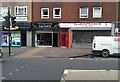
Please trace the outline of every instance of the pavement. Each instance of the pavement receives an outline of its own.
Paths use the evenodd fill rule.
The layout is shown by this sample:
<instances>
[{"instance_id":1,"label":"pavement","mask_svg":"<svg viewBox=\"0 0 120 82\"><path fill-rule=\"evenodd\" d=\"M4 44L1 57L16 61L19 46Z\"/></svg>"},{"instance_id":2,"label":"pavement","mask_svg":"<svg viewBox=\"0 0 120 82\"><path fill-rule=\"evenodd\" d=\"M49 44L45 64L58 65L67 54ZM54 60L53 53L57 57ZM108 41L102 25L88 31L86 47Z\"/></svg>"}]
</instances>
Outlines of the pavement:
<instances>
[{"instance_id":1,"label":"pavement","mask_svg":"<svg viewBox=\"0 0 120 82\"><path fill-rule=\"evenodd\" d=\"M15 57L36 57L51 58L65 58L76 57L80 56L78 57L83 56L88 54L92 54L92 53L90 48L64 48L50 47L11 47L11 51L12 55L11 53L12 56L10 56L9 55L8 53L9 51L8 47L4 47L2 48L3 50L4 55L5 59L7 57L13 57L14 56Z\"/></svg>"},{"instance_id":2,"label":"pavement","mask_svg":"<svg viewBox=\"0 0 120 82\"><path fill-rule=\"evenodd\" d=\"M100 82L104 81L102 82L106 81L105 82L107 81L118 82L118 72L120 71L116 70L78 70L70 69L66 69L63 74L61 80L61 82L72 82L74 80L78 80L76 81L83 82L84 81L85 82L86 80L91 82L95 81L93 82L98 82L100 80L102 81Z\"/></svg>"}]
</instances>

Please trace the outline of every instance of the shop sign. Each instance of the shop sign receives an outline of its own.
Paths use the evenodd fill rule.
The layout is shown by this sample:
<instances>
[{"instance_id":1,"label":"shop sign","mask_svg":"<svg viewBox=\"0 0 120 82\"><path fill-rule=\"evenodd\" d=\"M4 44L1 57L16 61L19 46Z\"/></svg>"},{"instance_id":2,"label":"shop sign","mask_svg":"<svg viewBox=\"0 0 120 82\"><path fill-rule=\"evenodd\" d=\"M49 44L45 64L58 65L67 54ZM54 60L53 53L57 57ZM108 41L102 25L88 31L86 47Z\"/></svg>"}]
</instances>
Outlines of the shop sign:
<instances>
[{"instance_id":1,"label":"shop sign","mask_svg":"<svg viewBox=\"0 0 120 82\"><path fill-rule=\"evenodd\" d=\"M16 17L15 21L27 21L27 17Z\"/></svg>"},{"instance_id":2,"label":"shop sign","mask_svg":"<svg viewBox=\"0 0 120 82\"><path fill-rule=\"evenodd\" d=\"M21 37L20 33L11 33L11 46L21 46L21 42L20 37ZM2 39L1 46L9 46L9 34L7 33L2 33Z\"/></svg>"},{"instance_id":3,"label":"shop sign","mask_svg":"<svg viewBox=\"0 0 120 82\"><path fill-rule=\"evenodd\" d=\"M25 23L17 23L17 25L18 25L20 29L30 29L31 27L31 23L27 22L23 22Z\"/></svg>"},{"instance_id":4,"label":"shop sign","mask_svg":"<svg viewBox=\"0 0 120 82\"><path fill-rule=\"evenodd\" d=\"M15 21L27 21L27 17L16 17ZM0 17L0 21L4 21L6 20L2 17Z\"/></svg>"},{"instance_id":5,"label":"shop sign","mask_svg":"<svg viewBox=\"0 0 120 82\"><path fill-rule=\"evenodd\" d=\"M38 23L38 26L41 27L52 27L52 23Z\"/></svg>"},{"instance_id":6,"label":"shop sign","mask_svg":"<svg viewBox=\"0 0 120 82\"><path fill-rule=\"evenodd\" d=\"M32 27L28 26L20 26L20 29L30 29Z\"/></svg>"},{"instance_id":7,"label":"shop sign","mask_svg":"<svg viewBox=\"0 0 120 82\"><path fill-rule=\"evenodd\" d=\"M72 27L112 27L112 23L60 23L59 26L64 28L65 27L69 27L67 28Z\"/></svg>"},{"instance_id":8,"label":"shop sign","mask_svg":"<svg viewBox=\"0 0 120 82\"><path fill-rule=\"evenodd\" d=\"M0 21L2 22L6 20L2 17L0 17Z\"/></svg>"},{"instance_id":9,"label":"shop sign","mask_svg":"<svg viewBox=\"0 0 120 82\"><path fill-rule=\"evenodd\" d=\"M34 22L33 27L53 27L54 25L54 23L35 23Z\"/></svg>"}]
</instances>

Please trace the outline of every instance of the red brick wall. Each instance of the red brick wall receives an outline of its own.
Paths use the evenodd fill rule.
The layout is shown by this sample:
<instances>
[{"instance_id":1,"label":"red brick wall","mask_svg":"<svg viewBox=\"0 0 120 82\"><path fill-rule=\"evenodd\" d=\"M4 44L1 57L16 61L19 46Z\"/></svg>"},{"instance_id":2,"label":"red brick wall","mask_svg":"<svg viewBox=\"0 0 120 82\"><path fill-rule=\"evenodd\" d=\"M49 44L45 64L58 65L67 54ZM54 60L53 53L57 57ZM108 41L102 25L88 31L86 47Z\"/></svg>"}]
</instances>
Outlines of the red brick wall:
<instances>
[{"instance_id":1,"label":"red brick wall","mask_svg":"<svg viewBox=\"0 0 120 82\"><path fill-rule=\"evenodd\" d=\"M120 0L119 2L118 6L119 4L118 9L118 19L120 24Z\"/></svg>"},{"instance_id":2,"label":"red brick wall","mask_svg":"<svg viewBox=\"0 0 120 82\"><path fill-rule=\"evenodd\" d=\"M110 21L114 22L116 18L116 3L112 2L111 3L106 2L102 3L104 2L93 3L95 2L87 2L89 3L85 2L33 2L32 5L33 3L32 16L32 21L35 22L35 21L39 22L43 22L47 21L48 23L48 21L53 22L51 21L60 22L76 22L81 21L79 22L83 21L84 22L89 21L94 22L98 21L99 22L106 21ZM96 19L92 17L93 11L93 6L102 6L103 9L102 18L100 18ZM79 9L80 7L84 7L85 6L89 8L89 17L85 19L83 19L79 18ZM60 19L53 19L53 8L56 7L61 7L62 11L62 18ZM41 12L40 12L42 7L48 7L49 9L49 13L50 11L49 16L50 16L49 19L41 19ZM120 19L120 16L119 17Z\"/></svg>"}]
</instances>

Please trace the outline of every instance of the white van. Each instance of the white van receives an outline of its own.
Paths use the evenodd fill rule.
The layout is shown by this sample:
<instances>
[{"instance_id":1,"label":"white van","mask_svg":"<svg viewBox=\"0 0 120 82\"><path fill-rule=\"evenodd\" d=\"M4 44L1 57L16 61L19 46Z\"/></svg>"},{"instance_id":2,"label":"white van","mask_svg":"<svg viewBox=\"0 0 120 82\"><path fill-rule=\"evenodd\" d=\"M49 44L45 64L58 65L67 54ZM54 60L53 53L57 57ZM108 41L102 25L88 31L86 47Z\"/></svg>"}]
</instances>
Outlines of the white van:
<instances>
[{"instance_id":1,"label":"white van","mask_svg":"<svg viewBox=\"0 0 120 82\"><path fill-rule=\"evenodd\" d=\"M94 55L102 55L104 57L108 57L110 55L118 54L116 55L120 54L120 37L116 36L94 36L93 42L92 45L92 51Z\"/></svg>"}]
</instances>

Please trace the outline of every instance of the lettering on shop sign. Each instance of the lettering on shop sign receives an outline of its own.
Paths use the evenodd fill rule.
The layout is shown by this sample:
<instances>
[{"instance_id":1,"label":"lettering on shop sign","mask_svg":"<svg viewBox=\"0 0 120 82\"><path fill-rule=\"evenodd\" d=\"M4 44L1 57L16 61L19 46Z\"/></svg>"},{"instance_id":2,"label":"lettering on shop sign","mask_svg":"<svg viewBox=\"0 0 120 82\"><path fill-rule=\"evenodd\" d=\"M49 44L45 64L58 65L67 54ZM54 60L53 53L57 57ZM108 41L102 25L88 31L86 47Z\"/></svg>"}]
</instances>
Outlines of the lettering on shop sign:
<instances>
[{"instance_id":1,"label":"lettering on shop sign","mask_svg":"<svg viewBox=\"0 0 120 82\"><path fill-rule=\"evenodd\" d=\"M101 23L75 23L74 25L86 26L90 26L99 25L100 27ZM107 25L106 24L106 26L107 26Z\"/></svg>"},{"instance_id":2,"label":"lettering on shop sign","mask_svg":"<svg viewBox=\"0 0 120 82\"><path fill-rule=\"evenodd\" d=\"M38 23L38 26L41 27L52 27L52 23Z\"/></svg>"},{"instance_id":3,"label":"lettering on shop sign","mask_svg":"<svg viewBox=\"0 0 120 82\"><path fill-rule=\"evenodd\" d=\"M34 27L53 27L55 25L52 23L36 23L32 24Z\"/></svg>"},{"instance_id":4,"label":"lettering on shop sign","mask_svg":"<svg viewBox=\"0 0 120 82\"><path fill-rule=\"evenodd\" d=\"M59 26L62 27L112 27L112 23L60 23Z\"/></svg>"}]
</instances>

